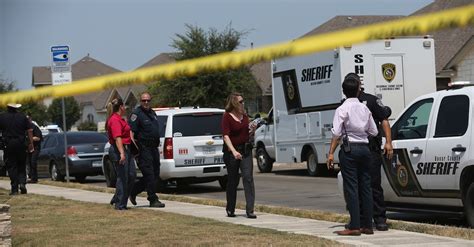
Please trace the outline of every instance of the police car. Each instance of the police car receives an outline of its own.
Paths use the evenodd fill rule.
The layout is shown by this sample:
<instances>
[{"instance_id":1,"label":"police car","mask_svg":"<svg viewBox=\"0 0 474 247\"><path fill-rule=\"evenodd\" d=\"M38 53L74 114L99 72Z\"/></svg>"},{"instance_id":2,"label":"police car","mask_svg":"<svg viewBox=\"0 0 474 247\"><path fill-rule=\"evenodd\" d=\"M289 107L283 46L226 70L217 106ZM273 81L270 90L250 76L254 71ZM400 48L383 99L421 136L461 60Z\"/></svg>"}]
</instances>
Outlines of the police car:
<instances>
[{"instance_id":1,"label":"police car","mask_svg":"<svg viewBox=\"0 0 474 247\"><path fill-rule=\"evenodd\" d=\"M187 108L165 109L154 109L158 117L160 129L160 177L162 181L177 181L178 186L195 183L218 181L222 189L225 189L227 181L227 171L224 164L222 151L223 143L221 124L221 119L225 110L214 108ZM111 187L115 186L115 174L108 157L108 146L106 146L103 161L103 167L108 186Z\"/></svg>"},{"instance_id":2,"label":"police car","mask_svg":"<svg viewBox=\"0 0 474 247\"><path fill-rule=\"evenodd\" d=\"M394 155L391 160L385 159L383 164L382 183L387 210L396 211L409 211L463 213L470 226L474 228L474 154L472 150L474 143L474 87L468 87L473 84L464 82L452 83L450 89L425 95L417 98L405 109L392 125L392 134ZM342 177L339 173L339 188L342 192Z\"/></svg>"}]
</instances>

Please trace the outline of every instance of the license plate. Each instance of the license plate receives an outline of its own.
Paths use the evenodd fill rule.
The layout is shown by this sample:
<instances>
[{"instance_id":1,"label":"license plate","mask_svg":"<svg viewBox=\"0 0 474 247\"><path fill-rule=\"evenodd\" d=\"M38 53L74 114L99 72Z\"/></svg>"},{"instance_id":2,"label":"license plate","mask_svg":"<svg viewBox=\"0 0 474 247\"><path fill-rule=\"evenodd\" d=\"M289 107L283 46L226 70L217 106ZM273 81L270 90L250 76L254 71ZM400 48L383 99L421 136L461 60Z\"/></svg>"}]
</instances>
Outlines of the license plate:
<instances>
[{"instance_id":1,"label":"license plate","mask_svg":"<svg viewBox=\"0 0 474 247\"><path fill-rule=\"evenodd\" d=\"M203 153L206 154L215 154L215 152L216 152L214 147L203 147Z\"/></svg>"},{"instance_id":2,"label":"license plate","mask_svg":"<svg viewBox=\"0 0 474 247\"><path fill-rule=\"evenodd\" d=\"M102 167L102 162L100 161L93 161L92 163L92 167Z\"/></svg>"}]
</instances>

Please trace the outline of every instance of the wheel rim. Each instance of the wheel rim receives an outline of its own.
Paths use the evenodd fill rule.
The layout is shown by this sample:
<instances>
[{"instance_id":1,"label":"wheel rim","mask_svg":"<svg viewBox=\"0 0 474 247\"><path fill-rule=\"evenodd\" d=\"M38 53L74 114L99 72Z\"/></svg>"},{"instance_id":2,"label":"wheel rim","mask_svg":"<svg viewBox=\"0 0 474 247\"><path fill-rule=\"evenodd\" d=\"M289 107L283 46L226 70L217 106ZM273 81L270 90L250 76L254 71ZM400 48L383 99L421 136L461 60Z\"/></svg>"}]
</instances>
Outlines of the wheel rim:
<instances>
[{"instance_id":1,"label":"wheel rim","mask_svg":"<svg viewBox=\"0 0 474 247\"><path fill-rule=\"evenodd\" d=\"M309 170L313 173L315 173L317 168L317 164L314 157L314 154L310 154L308 157L308 166Z\"/></svg>"},{"instance_id":2,"label":"wheel rim","mask_svg":"<svg viewBox=\"0 0 474 247\"><path fill-rule=\"evenodd\" d=\"M57 171L56 165L54 164L53 163L51 170L51 176L54 181L56 181L58 176Z\"/></svg>"},{"instance_id":3,"label":"wheel rim","mask_svg":"<svg viewBox=\"0 0 474 247\"><path fill-rule=\"evenodd\" d=\"M266 163L265 155L260 151L259 152L257 158L258 164L262 167L264 167Z\"/></svg>"}]
</instances>

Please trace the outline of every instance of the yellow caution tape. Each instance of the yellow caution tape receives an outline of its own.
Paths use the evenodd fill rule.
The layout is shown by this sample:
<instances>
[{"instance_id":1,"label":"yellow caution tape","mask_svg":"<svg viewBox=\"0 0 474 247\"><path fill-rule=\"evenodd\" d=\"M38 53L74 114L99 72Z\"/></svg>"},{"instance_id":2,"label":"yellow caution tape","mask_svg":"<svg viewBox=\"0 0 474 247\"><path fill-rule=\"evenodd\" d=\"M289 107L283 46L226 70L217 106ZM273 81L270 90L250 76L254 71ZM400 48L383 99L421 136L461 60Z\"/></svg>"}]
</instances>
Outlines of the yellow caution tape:
<instances>
[{"instance_id":1,"label":"yellow caution tape","mask_svg":"<svg viewBox=\"0 0 474 247\"><path fill-rule=\"evenodd\" d=\"M462 7L440 12L418 16L409 17L403 19L375 24L307 37L288 42L276 44L254 49L237 52L230 52L168 64L145 68L133 71L79 80L72 83L56 86L48 86L35 89L3 94L0 95L0 105L5 105L12 102L19 103L29 101L35 101L50 97L55 98L89 93L115 87L158 81L162 79L171 79L186 76L192 76L202 72L212 72L240 67L246 65L281 57L302 55L336 48L341 46L365 42L370 40L387 38L399 36L422 35L434 31L449 28L461 27L474 24L474 4Z\"/></svg>"}]
</instances>

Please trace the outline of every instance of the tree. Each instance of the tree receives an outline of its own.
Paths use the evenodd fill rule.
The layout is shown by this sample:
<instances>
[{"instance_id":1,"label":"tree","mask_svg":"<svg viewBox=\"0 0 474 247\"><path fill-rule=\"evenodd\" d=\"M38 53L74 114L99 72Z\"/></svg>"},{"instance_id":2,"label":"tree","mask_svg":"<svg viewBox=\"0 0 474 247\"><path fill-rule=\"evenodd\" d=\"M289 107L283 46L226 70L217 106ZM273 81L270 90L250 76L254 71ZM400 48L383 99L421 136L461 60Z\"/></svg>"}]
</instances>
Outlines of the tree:
<instances>
[{"instance_id":1,"label":"tree","mask_svg":"<svg viewBox=\"0 0 474 247\"><path fill-rule=\"evenodd\" d=\"M38 125L42 126L46 125L49 121L49 118L47 112L47 107L41 102L27 102L26 104L25 102L21 108L22 112L32 117L32 120L36 122Z\"/></svg>"},{"instance_id":2,"label":"tree","mask_svg":"<svg viewBox=\"0 0 474 247\"><path fill-rule=\"evenodd\" d=\"M78 120L80 119L80 110L79 105L76 100L72 97L64 97L65 105L66 126L66 130L70 130L71 126ZM52 123L56 124L64 130L65 129L63 125L62 116L62 107L61 98L56 98L58 99L54 99L48 109L48 114Z\"/></svg>"},{"instance_id":3,"label":"tree","mask_svg":"<svg viewBox=\"0 0 474 247\"><path fill-rule=\"evenodd\" d=\"M255 98L257 90L257 84L248 66L242 68L210 73L202 73L196 76L190 77L184 77L171 80L163 80L151 85L149 88L150 94L158 96L154 98L153 104L169 106L175 106L179 105L188 106L223 107L225 99L230 93L235 91L243 93L246 99ZM240 44L240 40L248 33L244 31L237 31L229 24L224 31L219 32L214 28L209 29L207 32L196 26L185 24L186 30L185 34L177 34L170 46L178 50L173 56L177 61L211 55L223 52L229 52L238 48Z\"/></svg>"}]
</instances>

